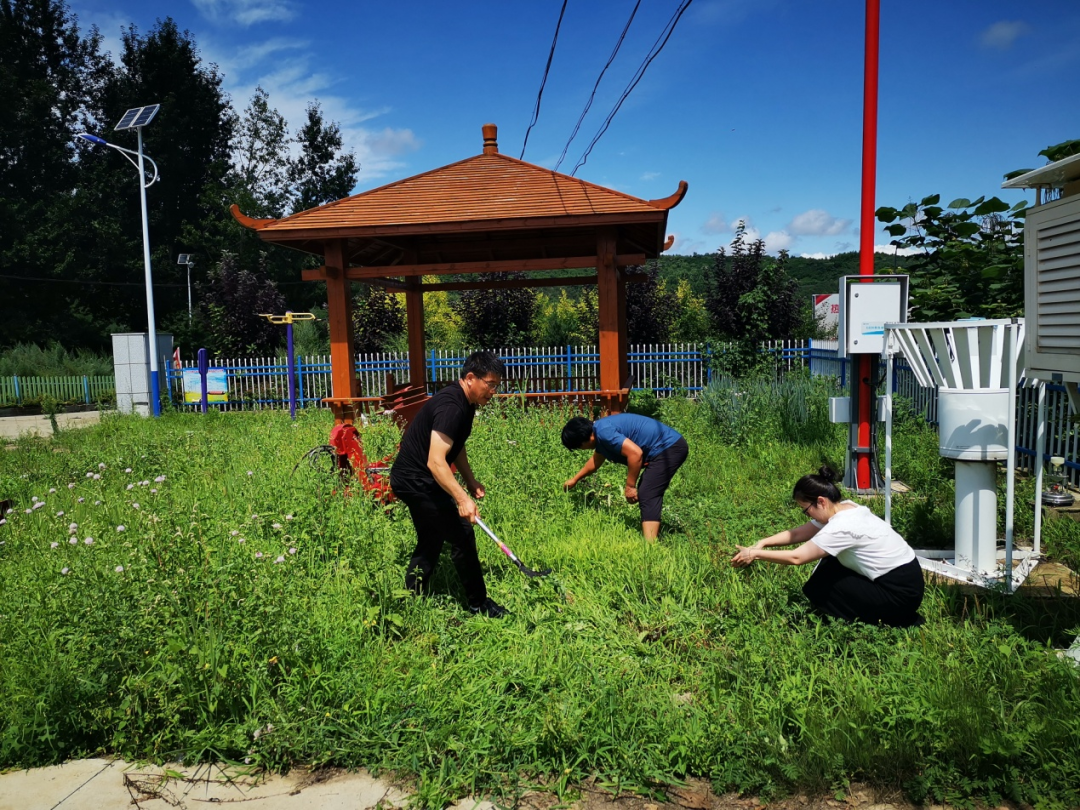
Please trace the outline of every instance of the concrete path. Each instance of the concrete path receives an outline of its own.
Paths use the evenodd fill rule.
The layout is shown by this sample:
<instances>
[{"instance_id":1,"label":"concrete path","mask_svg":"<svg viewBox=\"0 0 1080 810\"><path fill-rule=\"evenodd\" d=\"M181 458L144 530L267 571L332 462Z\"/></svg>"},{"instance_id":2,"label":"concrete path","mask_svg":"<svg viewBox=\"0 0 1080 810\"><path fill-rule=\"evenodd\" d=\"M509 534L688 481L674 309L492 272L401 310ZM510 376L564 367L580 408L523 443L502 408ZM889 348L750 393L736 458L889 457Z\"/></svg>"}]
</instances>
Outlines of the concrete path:
<instances>
[{"instance_id":1,"label":"concrete path","mask_svg":"<svg viewBox=\"0 0 1080 810\"><path fill-rule=\"evenodd\" d=\"M16 439L20 436L26 434L47 438L53 435L52 425L48 417L41 415L31 416L12 416L0 418L0 438L7 439ZM62 430L97 424L100 420L100 411L87 411L83 412L56 414L57 426Z\"/></svg>"},{"instance_id":2,"label":"concrete path","mask_svg":"<svg viewBox=\"0 0 1080 810\"><path fill-rule=\"evenodd\" d=\"M287 776L249 777L234 769L227 771L217 766L189 768L174 764L167 772L159 767L134 765L118 760L89 759L69 762L62 765L0 774L0 810L170 810L192 810L214 805L242 804L252 810L357 810L403 808L409 800L409 794L385 780L375 778L363 771L352 773L332 770L312 772L297 770ZM465 800L455 805L455 810L492 810L492 803Z\"/></svg>"}]
</instances>

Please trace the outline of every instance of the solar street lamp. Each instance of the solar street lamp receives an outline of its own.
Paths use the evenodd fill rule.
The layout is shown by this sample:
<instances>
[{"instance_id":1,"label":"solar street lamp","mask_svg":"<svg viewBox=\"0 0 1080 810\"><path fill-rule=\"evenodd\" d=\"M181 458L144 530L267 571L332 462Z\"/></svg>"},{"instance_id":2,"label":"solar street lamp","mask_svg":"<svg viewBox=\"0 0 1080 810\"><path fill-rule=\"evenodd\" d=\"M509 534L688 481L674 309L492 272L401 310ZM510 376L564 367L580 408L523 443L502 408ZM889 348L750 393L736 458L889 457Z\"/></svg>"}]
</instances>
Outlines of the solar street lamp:
<instances>
[{"instance_id":1,"label":"solar street lamp","mask_svg":"<svg viewBox=\"0 0 1080 810\"><path fill-rule=\"evenodd\" d=\"M115 127L114 131L136 130L138 138L138 152L133 151L108 142L97 136L87 133L77 134L76 138L93 144L106 146L118 151L136 167L139 173L143 244L148 321L148 336L150 351L151 394L153 415L157 418L161 414L156 332L154 312L146 196L146 189L159 179L158 167L154 161L143 154L141 129L152 120L160 108L158 103L129 109ZM153 168L153 175L148 182L144 161L148 161Z\"/></svg>"},{"instance_id":2,"label":"solar street lamp","mask_svg":"<svg viewBox=\"0 0 1080 810\"><path fill-rule=\"evenodd\" d=\"M188 297L189 325L192 319L192 303L191 280L191 267L194 263L192 254L179 254L177 264L181 266L186 266L187 270L187 287Z\"/></svg>"}]
</instances>

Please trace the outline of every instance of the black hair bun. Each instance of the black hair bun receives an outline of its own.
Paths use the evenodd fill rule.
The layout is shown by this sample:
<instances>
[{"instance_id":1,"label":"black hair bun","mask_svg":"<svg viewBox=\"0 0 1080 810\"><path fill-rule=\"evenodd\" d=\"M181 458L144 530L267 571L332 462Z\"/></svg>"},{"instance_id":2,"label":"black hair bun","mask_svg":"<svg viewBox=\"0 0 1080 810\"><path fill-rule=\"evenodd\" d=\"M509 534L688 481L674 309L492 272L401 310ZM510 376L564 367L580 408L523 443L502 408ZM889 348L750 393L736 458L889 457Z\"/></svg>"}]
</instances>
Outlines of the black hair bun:
<instances>
[{"instance_id":1,"label":"black hair bun","mask_svg":"<svg viewBox=\"0 0 1080 810\"><path fill-rule=\"evenodd\" d=\"M820 467L818 471L818 476L829 483L835 483L838 479L838 475L829 465L825 464Z\"/></svg>"}]
</instances>

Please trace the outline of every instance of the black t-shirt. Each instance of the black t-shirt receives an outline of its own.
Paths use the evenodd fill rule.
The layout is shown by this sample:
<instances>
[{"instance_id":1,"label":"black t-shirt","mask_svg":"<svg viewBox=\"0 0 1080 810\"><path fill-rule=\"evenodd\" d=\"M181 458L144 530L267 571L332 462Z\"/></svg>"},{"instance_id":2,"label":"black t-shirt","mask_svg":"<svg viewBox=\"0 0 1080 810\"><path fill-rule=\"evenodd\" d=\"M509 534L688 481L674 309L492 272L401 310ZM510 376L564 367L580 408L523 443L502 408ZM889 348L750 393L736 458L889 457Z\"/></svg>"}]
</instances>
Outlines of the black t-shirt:
<instances>
[{"instance_id":1,"label":"black t-shirt","mask_svg":"<svg viewBox=\"0 0 1080 810\"><path fill-rule=\"evenodd\" d=\"M452 464L463 448L471 432L476 406L470 404L460 384L456 381L439 391L423 406L406 431L390 473L390 483L393 490L400 492L408 491L435 494L444 492L434 479L427 465L431 442L431 432L436 431L448 436L453 445L446 459L448 464Z\"/></svg>"}]
</instances>

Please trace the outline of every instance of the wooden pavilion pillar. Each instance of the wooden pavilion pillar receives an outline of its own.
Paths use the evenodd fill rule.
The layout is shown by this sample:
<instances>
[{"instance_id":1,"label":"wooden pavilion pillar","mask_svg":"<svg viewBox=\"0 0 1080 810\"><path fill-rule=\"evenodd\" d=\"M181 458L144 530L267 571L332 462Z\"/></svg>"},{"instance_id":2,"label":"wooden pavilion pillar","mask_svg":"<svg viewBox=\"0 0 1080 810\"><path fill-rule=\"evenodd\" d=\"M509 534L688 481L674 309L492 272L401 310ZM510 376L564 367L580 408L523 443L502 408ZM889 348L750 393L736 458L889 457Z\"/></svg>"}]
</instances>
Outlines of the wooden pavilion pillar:
<instances>
[{"instance_id":1,"label":"wooden pavilion pillar","mask_svg":"<svg viewBox=\"0 0 1080 810\"><path fill-rule=\"evenodd\" d=\"M412 387L426 388L426 370L423 292L421 288L422 278L418 276L406 278L406 289L405 293L408 342L409 382Z\"/></svg>"},{"instance_id":2,"label":"wooden pavilion pillar","mask_svg":"<svg viewBox=\"0 0 1080 810\"><path fill-rule=\"evenodd\" d=\"M346 398L357 398L358 392L354 354L354 334L352 320L352 305L349 282L346 277L345 241L338 239L324 242L331 364L332 398L339 400ZM331 407L337 424L352 421L352 409L344 406L339 402L332 402Z\"/></svg>"},{"instance_id":3,"label":"wooden pavilion pillar","mask_svg":"<svg viewBox=\"0 0 1080 810\"><path fill-rule=\"evenodd\" d=\"M606 227L597 230L597 274L600 370L600 389L607 392L603 397L604 408L613 413L621 412L625 405L619 392L626 377L625 284L621 279L616 264L616 228Z\"/></svg>"}]
</instances>

